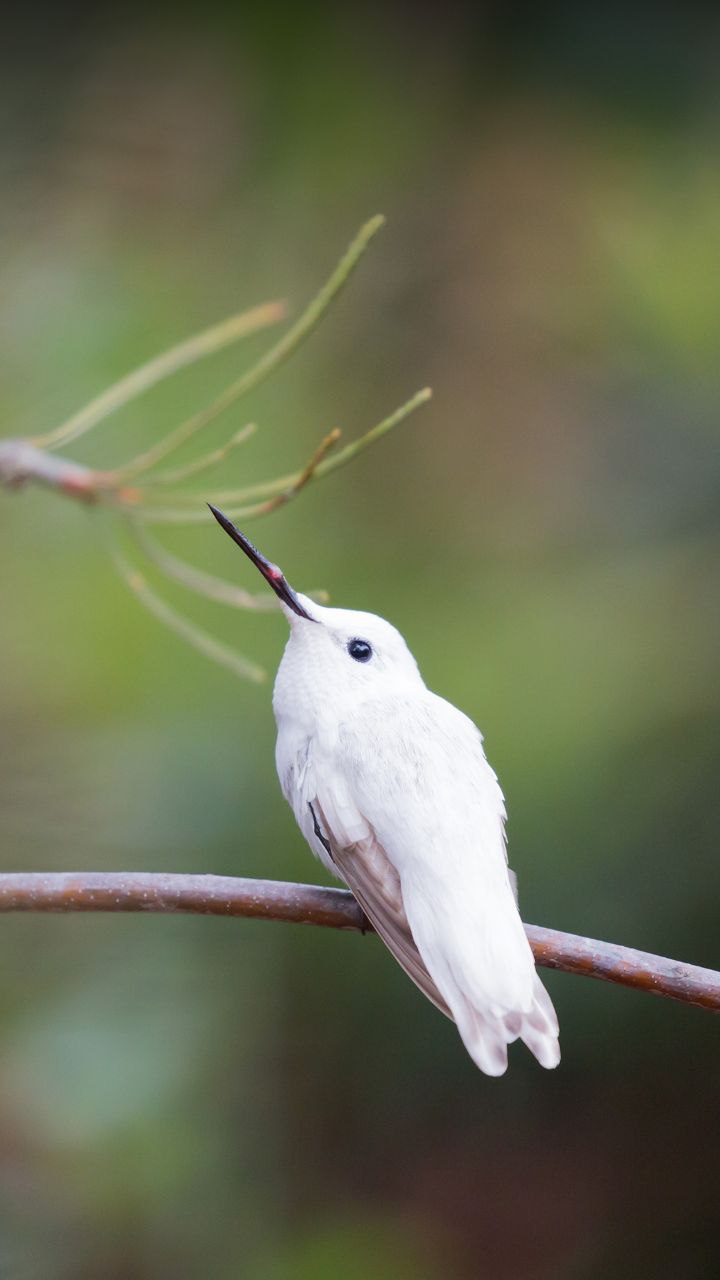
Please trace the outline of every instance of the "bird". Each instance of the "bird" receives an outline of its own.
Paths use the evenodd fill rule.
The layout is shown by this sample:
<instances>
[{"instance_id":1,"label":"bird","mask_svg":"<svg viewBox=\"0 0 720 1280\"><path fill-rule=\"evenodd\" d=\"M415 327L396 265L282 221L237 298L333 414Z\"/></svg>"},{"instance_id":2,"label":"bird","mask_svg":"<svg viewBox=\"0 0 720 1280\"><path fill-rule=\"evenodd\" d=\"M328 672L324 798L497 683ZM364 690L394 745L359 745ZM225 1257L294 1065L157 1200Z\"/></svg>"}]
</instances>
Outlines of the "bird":
<instances>
[{"instance_id":1,"label":"bird","mask_svg":"<svg viewBox=\"0 0 720 1280\"><path fill-rule=\"evenodd\" d=\"M436 1007L454 1021L471 1059L487 1076L501 1076L508 1066L508 1045L520 1038L544 1068L554 1068L560 1060L557 1017L550 998L539 978L519 912L515 877L508 864L505 837L506 806L496 775L485 757L481 732L463 712L428 689L401 633L385 619L371 613L325 606L293 589L278 566L269 561L220 510L208 503L217 522L257 568L277 596L291 630L272 691L277 728L276 763L281 789L309 846L329 872L348 885L371 924L407 975Z\"/></svg>"}]
</instances>

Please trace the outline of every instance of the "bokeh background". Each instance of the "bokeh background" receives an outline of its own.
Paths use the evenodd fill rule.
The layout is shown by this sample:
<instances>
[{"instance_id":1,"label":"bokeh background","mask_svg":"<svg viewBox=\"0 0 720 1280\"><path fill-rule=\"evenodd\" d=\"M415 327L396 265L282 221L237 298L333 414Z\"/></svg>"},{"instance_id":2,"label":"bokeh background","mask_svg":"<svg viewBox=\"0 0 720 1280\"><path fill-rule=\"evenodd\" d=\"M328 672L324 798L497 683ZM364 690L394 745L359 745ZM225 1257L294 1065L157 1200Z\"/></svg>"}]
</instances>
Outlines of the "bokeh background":
<instances>
[{"instance_id":1,"label":"bokeh background","mask_svg":"<svg viewBox=\"0 0 720 1280\"><path fill-rule=\"evenodd\" d=\"M213 444L250 418L262 428L213 485L291 470L333 424L358 434L427 382L435 400L381 444L251 532L300 587L326 586L335 602L384 613L405 632L429 684L477 719L508 797L510 850L527 919L718 967L718 579L720 363L720 19L713 7L638 4L519 6L223 6L211 1L170 10L30 9L4 28L0 65L0 409L5 436L45 431L139 361L247 304L287 296L298 313L362 221L380 209L390 222L321 330L282 372L207 434ZM0 1273L23 1280L181 1280L186 1277L417 1280L708 1277L718 1275L718 1031L710 1014L574 977L547 976L562 1024L563 1066L550 1076L519 1046L503 1081L481 1077L450 1027L421 997L373 938L215 918L3 917L0 929ZM196 654L144 612L113 571L98 514L36 490L0 502L1 868L186 870L322 880L278 794L269 688L242 683ZM255 339L170 383L77 445L77 459L105 465L124 458L206 400L264 347ZM274 672L286 637L281 616L236 614L163 588L167 599ZM238 553L209 525L165 539L197 563L256 587Z\"/></svg>"}]
</instances>

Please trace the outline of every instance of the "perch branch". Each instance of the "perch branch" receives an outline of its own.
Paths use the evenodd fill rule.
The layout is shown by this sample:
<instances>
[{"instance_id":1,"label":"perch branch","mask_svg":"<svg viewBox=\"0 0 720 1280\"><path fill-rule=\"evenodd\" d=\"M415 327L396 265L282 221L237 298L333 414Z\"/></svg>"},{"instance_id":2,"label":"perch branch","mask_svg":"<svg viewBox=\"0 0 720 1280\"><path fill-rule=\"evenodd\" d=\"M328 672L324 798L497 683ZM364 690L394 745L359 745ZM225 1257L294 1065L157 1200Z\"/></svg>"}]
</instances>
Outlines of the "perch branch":
<instances>
[{"instance_id":1,"label":"perch branch","mask_svg":"<svg viewBox=\"0 0 720 1280\"><path fill-rule=\"evenodd\" d=\"M367 930L367 921L351 893L341 889L282 882L218 876L129 872L109 873L78 872L74 873L22 873L0 874L0 912L128 912L185 913L268 919L357 931ZM533 925L524 926L538 965L616 983L712 1010L720 1010L720 973L629 948Z\"/></svg>"}]
</instances>

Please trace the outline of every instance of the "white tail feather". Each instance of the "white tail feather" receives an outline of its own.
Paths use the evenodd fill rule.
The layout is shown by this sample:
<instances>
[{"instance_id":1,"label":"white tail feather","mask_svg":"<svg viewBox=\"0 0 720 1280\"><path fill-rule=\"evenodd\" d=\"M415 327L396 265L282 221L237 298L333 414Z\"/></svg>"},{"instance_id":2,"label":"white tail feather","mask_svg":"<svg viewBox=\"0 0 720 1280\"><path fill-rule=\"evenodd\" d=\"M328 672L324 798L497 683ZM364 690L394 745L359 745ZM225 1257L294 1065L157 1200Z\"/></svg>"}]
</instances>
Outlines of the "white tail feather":
<instances>
[{"instance_id":1,"label":"white tail feather","mask_svg":"<svg viewBox=\"0 0 720 1280\"><path fill-rule=\"evenodd\" d=\"M493 1012L484 1012L474 1007L463 993L457 987L450 998L447 989L445 995L465 1046L477 1066L487 1075L496 1077L504 1074L508 1066L507 1045L521 1038L543 1068L554 1069L560 1062L557 1017L548 993L537 975L534 980L532 1009L527 1013L511 1011L499 1017Z\"/></svg>"},{"instance_id":2,"label":"white tail feather","mask_svg":"<svg viewBox=\"0 0 720 1280\"><path fill-rule=\"evenodd\" d=\"M560 1051L558 1039L559 1030L557 1016L549 996L539 977L536 974L533 991L533 1005L530 1013L523 1018L521 1037L541 1065L549 1070L556 1067L560 1060Z\"/></svg>"}]
</instances>

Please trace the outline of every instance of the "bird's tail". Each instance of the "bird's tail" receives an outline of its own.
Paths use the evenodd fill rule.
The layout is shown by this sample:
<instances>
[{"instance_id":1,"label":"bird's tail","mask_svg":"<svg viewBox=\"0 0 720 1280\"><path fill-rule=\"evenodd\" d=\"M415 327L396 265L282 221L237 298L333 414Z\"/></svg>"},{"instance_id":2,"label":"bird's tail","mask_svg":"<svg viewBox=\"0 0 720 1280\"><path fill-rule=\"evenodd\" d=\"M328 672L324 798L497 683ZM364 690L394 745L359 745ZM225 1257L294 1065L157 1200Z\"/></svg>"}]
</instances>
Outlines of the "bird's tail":
<instances>
[{"instance_id":1,"label":"bird's tail","mask_svg":"<svg viewBox=\"0 0 720 1280\"><path fill-rule=\"evenodd\" d=\"M451 1003L452 1013L465 1046L478 1067L489 1076L500 1076L507 1070L507 1046L519 1038L527 1045L542 1067L549 1069L556 1067L560 1060L557 1017L549 996L539 977L535 975L532 994L532 1002L528 1012L513 1011L508 1012L498 1008L481 1009L472 1004L465 994L458 990Z\"/></svg>"}]
</instances>

